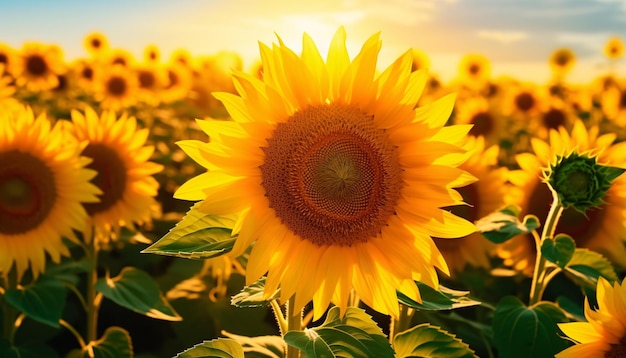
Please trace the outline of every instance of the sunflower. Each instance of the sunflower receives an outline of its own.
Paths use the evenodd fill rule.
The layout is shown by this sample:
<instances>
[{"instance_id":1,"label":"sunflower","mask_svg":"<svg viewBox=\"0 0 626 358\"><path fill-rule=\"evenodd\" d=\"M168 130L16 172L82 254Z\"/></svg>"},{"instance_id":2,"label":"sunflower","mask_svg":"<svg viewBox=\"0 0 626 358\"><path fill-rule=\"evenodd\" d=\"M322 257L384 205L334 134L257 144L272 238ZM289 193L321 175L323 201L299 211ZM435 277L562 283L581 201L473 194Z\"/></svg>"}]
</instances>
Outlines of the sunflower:
<instances>
[{"instance_id":1,"label":"sunflower","mask_svg":"<svg viewBox=\"0 0 626 358\"><path fill-rule=\"evenodd\" d=\"M469 134L476 137L480 136L484 137L488 145L495 144L504 138L506 129L508 128L507 119L498 112L498 108L485 98L481 96L458 101L455 110L454 122L457 124L473 124Z\"/></svg>"},{"instance_id":2,"label":"sunflower","mask_svg":"<svg viewBox=\"0 0 626 358\"><path fill-rule=\"evenodd\" d=\"M190 53L185 49L178 49L174 51L173 52L170 57L169 63L181 65L187 68L191 68L192 64L192 57Z\"/></svg>"},{"instance_id":3,"label":"sunflower","mask_svg":"<svg viewBox=\"0 0 626 358\"><path fill-rule=\"evenodd\" d=\"M541 113L545 108L545 103L548 96L547 87L525 82L511 83L507 88L507 91L503 98L502 108L503 114L507 115L518 122L518 124L527 125Z\"/></svg>"},{"instance_id":4,"label":"sunflower","mask_svg":"<svg viewBox=\"0 0 626 358\"><path fill-rule=\"evenodd\" d=\"M147 103L153 105L157 105L160 100L159 92L164 88L168 81L167 73L159 64L152 62L147 62L137 66L134 69L138 82L138 98Z\"/></svg>"},{"instance_id":5,"label":"sunflower","mask_svg":"<svg viewBox=\"0 0 626 358\"><path fill-rule=\"evenodd\" d=\"M422 69L429 70L431 66L430 58L429 57L424 51L416 49L413 49L413 56L412 71L417 71Z\"/></svg>"},{"instance_id":6,"label":"sunflower","mask_svg":"<svg viewBox=\"0 0 626 358\"><path fill-rule=\"evenodd\" d=\"M117 48L111 50L108 54L106 59L106 63L113 66L117 65L129 68L133 67L136 61L132 53L125 49Z\"/></svg>"},{"instance_id":7,"label":"sunflower","mask_svg":"<svg viewBox=\"0 0 626 358\"><path fill-rule=\"evenodd\" d=\"M606 42L604 49L604 53L606 57L612 60L618 59L622 57L624 52L624 44L620 37L612 37Z\"/></svg>"},{"instance_id":8,"label":"sunflower","mask_svg":"<svg viewBox=\"0 0 626 358\"><path fill-rule=\"evenodd\" d=\"M487 57L479 54L466 54L460 60L458 72L459 80L462 85L474 90L481 89L488 83L491 75L491 66Z\"/></svg>"},{"instance_id":9,"label":"sunflower","mask_svg":"<svg viewBox=\"0 0 626 358\"><path fill-rule=\"evenodd\" d=\"M0 42L0 66L3 66L3 70L0 72L0 76L9 71L11 67L16 60L15 59L17 55L15 49L8 45Z\"/></svg>"},{"instance_id":10,"label":"sunflower","mask_svg":"<svg viewBox=\"0 0 626 358\"><path fill-rule=\"evenodd\" d=\"M136 96L139 85L139 81L133 70L120 65L115 65L102 69L101 74L96 80L95 87L95 99L100 102L102 108L113 110L117 110L126 108L135 103L137 99Z\"/></svg>"},{"instance_id":11,"label":"sunflower","mask_svg":"<svg viewBox=\"0 0 626 358\"><path fill-rule=\"evenodd\" d=\"M184 141L179 144L190 156L209 171L183 184L175 194L178 199L203 200L199 210L216 215L234 213L240 214L234 233L238 234L233 253L242 253L254 242L246 270L246 282L252 283L267 273L265 295L271 295L280 285L282 301L295 296L295 313L312 299L315 317L321 317L331 301L345 311L352 288L365 304L380 312L398 316L397 289L416 300L421 300L414 279L438 288L436 267L446 274L450 271L430 235L444 238L461 237L475 231L474 225L441 208L462 203L462 198L454 188L468 184L476 179L457 167L461 160L452 153L463 152L461 145L470 126L443 126L452 111L454 96L447 96L429 106L414 108L428 78L423 71L411 72L412 55L409 50L379 75L375 77L377 57L381 44L378 34L369 38L352 62L347 52L345 30L341 27L332 39L326 63L309 35L303 34L303 53L299 57L281 42L271 47L259 45L264 71L263 80L237 70L233 77L239 94L215 93L231 114L233 121L207 120L197 122L211 138L210 142Z\"/></svg>"},{"instance_id":12,"label":"sunflower","mask_svg":"<svg viewBox=\"0 0 626 358\"><path fill-rule=\"evenodd\" d=\"M562 127L558 130L550 130L549 143L535 137L531 141L534 153L523 153L515 157L521 169L512 172L511 182L521 188L526 195L521 205L522 211L521 215L534 214L542 221L546 217L552 201L552 194L547 184L540 181L541 169L548 167L549 161L557 155L575 149L580 153L591 151L599 151L598 162L604 165L623 166L626 161L626 142L613 144L617 136L612 133L599 135L598 127L586 128L582 121L576 120L570 133ZM614 180L604 199L605 203L599 207L588 209L584 215L572 207L564 210L555 232L569 234L575 241L577 247L588 248L603 254L621 267L626 268L626 250L624 246L623 232L626 215L626 179L621 176ZM526 236L509 241L502 246L501 253L512 260L520 262L522 257L534 263L534 241Z\"/></svg>"},{"instance_id":13,"label":"sunflower","mask_svg":"<svg viewBox=\"0 0 626 358\"><path fill-rule=\"evenodd\" d=\"M464 147L467 151L468 160L459 167L476 177L478 181L458 189L467 205L463 205L451 207L452 213L468 220L474 222L506 205L518 202L520 198L520 193L507 184L508 176L506 167L497 167L499 148L496 144L486 149L484 137L469 136ZM457 240L441 239L435 238L435 243L443 255L452 272L460 272L468 265L486 268L490 266L489 258L495 247L492 243L479 233L476 232Z\"/></svg>"},{"instance_id":14,"label":"sunflower","mask_svg":"<svg viewBox=\"0 0 626 358\"><path fill-rule=\"evenodd\" d=\"M165 69L167 76L167 81L164 88L160 92L160 97L163 102L170 103L187 98L189 95L193 83L192 74L189 68L179 63L170 63Z\"/></svg>"},{"instance_id":15,"label":"sunflower","mask_svg":"<svg viewBox=\"0 0 626 358\"><path fill-rule=\"evenodd\" d=\"M601 276L598 279L596 294L597 302L597 309L592 309L588 299L585 300L584 311L587 322L581 322L559 323L558 325L562 332L566 334L570 340L574 341L576 344L556 354L556 358L599 357L626 357L626 280L611 285L606 279Z\"/></svg>"},{"instance_id":16,"label":"sunflower","mask_svg":"<svg viewBox=\"0 0 626 358\"><path fill-rule=\"evenodd\" d=\"M575 63L576 59L574 53L570 49L566 48L560 48L552 53L549 59L549 63L553 74L557 79L561 79L571 70Z\"/></svg>"},{"instance_id":17,"label":"sunflower","mask_svg":"<svg viewBox=\"0 0 626 358\"><path fill-rule=\"evenodd\" d=\"M600 103L602 111L606 117L608 119L618 127L623 128L626 126L626 87L622 88L619 86L609 86L600 96Z\"/></svg>"},{"instance_id":18,"label":"sunflower","mask_svg":"<svg viewBox=\"0 0 626 358\"><path fill-rule=\"evenodd\" d=\"M23 86L34 92L44 91L54 88L59 85L58 75L65 72L61 49L57 46L51 45L47 45L33 42L29 42L24 44L17 59L11 67L14 76L18 85Z\"/></svg>"},{"instance_id":19,"label":"sunflower","mask_svg":"<svg viewBox=\"0 0 626 358\"><path fill-rule=\"evenodd\" d=\"M530 131L540 138L544 139L548 138L548 134L551 129L558 130L560 126L570 130L577 118L576 111L570 105L558 97L550 96L546 99L546 104L541 112L530 125Z\"/></svg>"},{"instance_id":20,"label":"sunflower","mask_svg":"<svg viewBox=\"0 0 626 358\"><path fill-rule=\"evenodd\" d=\"M152 213L159 209L155 197L159 184L152 176L163 168L159 165L149 161L154 150L153 146L144 146L149 133L147 129L137 129L137 122L135 118L124 115L117 119L114 112L105 111L99 116L92 108L86 108L84 114L74 109L71 113L73 133L77 140L89 142L82 154L92 160L88 167L97 171L94 183L104 192L99 203L87 204L85 207L93 222L98 237L107 238L107 233L116 231L122 226L133 227L134 223L144 223L151 221Z\"/></svg>"},{"instance_id":21,"label":"sunflower","mask_svg":"<svg viewBox=\"0 0 626 358\"><path fill-rule=\"evenodd\" d=\"M81 204L97 202L100 191L90 181L95 175L94 171L86 169L87 159L80 156L81 147L67 142L61 126L52 126L43 113L36 118L30 108L21 107L15 111L0 111L0 272L6 275L14 264L19 278L30 267L35 276L44 271L47 253L57 264L62 255L69 256L69 251L61 238L76 239L72 229L82 230L87 222L87 213Z\"/></svg>"},{"instance_id":22,"label":"sunflower","mask_svg":"<svg viewBox=\"0 0 626 358\"><path fill-rule=\"evenodd\" d=\"M70 75L80 89L88 93L92 93L96 85L96 79L100 77L101 67L96 61L85 59L79 59L74 61L70 67Z\"/></svg>"},{"instance_id":23,"label":"sunflower","mask_svg":"<svg viewBox=\"0 0 626 358\"><path fill-rule=\"evenodd\" d=\"M155 45L148 45L144 50L143 54L144 56L144 62L148 63L155 64L159 63L161 60L161 54L159 48Z\"/></svg>"},{"instance_id":24,"label":"sunflower","mask_svg":"<svg viewBox=\"0 0 626 358\"><path fill-rule=\"evenodd\" d=\"M99 32L92 32L85 37L83 41L83 45L88 52L94 59L103 59L107 55L110 50L109 43L107 37L103 34Z\"/></svg>"}]
</instances>

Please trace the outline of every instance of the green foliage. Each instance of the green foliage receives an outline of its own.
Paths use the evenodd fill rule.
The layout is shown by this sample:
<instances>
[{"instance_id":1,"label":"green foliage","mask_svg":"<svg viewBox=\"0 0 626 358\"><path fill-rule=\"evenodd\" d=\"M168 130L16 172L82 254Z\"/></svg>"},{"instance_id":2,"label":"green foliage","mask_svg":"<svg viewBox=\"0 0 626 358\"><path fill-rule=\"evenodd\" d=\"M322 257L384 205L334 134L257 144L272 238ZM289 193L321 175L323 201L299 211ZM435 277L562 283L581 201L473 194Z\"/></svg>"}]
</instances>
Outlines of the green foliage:
<instances>
[{"instance_id":1,"label":"green foliage","mask_svg":"<svg viewBox=\"0 0 626 358\"><path fill-rule=\"evenodd\" d=\"M284 339L288 344L301 350L309 357L378 357L382 358L394 356L394 352L386 337L378 326L364 310L354 307L348 307L342 319L340 315L340 310L337 306L329 310L326 320L321 326L301 331L290 331L285 334Z\"/></svg>"},{"instance_id":2,"label":"green foliage","mask_svg":"<svg viewBox=\"0 0 626 358\"><path fill-rule=\"evenodd\" d=\"M541 247L541 253L547 260L556 264L563 269L572 258L576 249L574 240L569 236L565 234L559 234L553 239L549 238L545 239Z\"/></svg>"},{"instance_id":3,"label":"green foliage","mask_svg":"<svg viewBox=\"0 0 626 358\"><path fill-rule=\"evenodd\" d=\"M279 336L262 336L250 337L237 335L223 331L222 334L238 342L243 347L246 354L246 358L278 358L283 357L286 349L285 341Z\"/></svg>"},{"instance_id":4,"label":"green foliage","mask_svg":"<svg viewBox=\"0 0 626 358\"><path fill-rule=\"evenodd\" d=\"M420 357L433 358L462 358L475 357L473 350L470 349L468 345L464 343L453 335L435 326L428 324L420 324L396 335L393 341L393 346L396 353L395 358L402 358Z\"/></svg>"},{"instance_id":5,"label":"green foliage","mask_svg":"<svg viewBox=\"0 0 626 358\"><path fill-rule=\"evenodd\" d=\"M215 340L203 342L177 355L176 358L212 357L215 358L244 358L244 352L240 344L234 340L221 338Z\"/></svg>"},{"instance_id":6,"label":"green foliage","mask_svg":"<svg viewBox=\"0 0 626 358\"><path fill-rule=\"evenodd\" d=\"M505 242L518 235L531 232L540 226L539 219L533 215L526 215L521 223L518 217L520 212L520 208L514 205L509 205L480 219L475 223L479 231L489 240L497 244Z\"/></svg>"},{"instance_id":7,"label":"green foliage","mask_svg":"<svg viewBox=\"0 0 626 358\"><path fill-rule=\"evenodd\" d=\"M60 280L42 274L37 280L32 283L25 286L7 290L5 296L6 301L12 306L25 314L29 317L35 320L53 327L59 327L59 321L61 318L65 304L65 300L67 292L66 288Z\"/></svg>"},{"instance_id":8,"label":"green foliage","mask_svg":"<svg viewBox=\"0 0 626 358\"><path fill-rule=\"evenodd\" d=\"M187 213L183 219L169 232L159 240L147 248L142 251L142 253L149 253L193 259L204 259L219 256L231 251L236 239L231 235L235 220L234 216L221 216L209 215L202 212L199 208L203 202L198 202Z\"/></svg>"},{"instance_id":9,"label":"green foliage","mask_svg":"<svg viewBox=\"0 0 626 358\"><path fill-rule=\"evenodd\" d=\"M275 292L267 299L263 299L266 278L263 277L254 283L248 286L245 286L241 291L241 292L232 297L231 304L237 307L251 307L268 306L270 303L270 301L278 298L280 293L280 288Z\"/></svg>"},{"instance_id":10,"label":"green foliage","mask_svg":"<svg viewBox=\"0 0 626 358\"><path fill-rule=\"evenodd\" d=\"M447 288L439 284L439 290L436 290L424 283L416 281L416 283L419 288L420 294L422 301L421 303L415 301L400 292L397 292L399 302L413 308L423 310L448 310L471 306L480 305L481 302L469 298L469 291L458 291Z\"/></svg>"},{"instance_id":11,"label":"green foliage","mask_svg":"<svg viewBox=\"0 0 626 358\"><path fill-rule=\"evenodd\" d=\"M585 292L588 297L595 297L595 293L598 277L601 276L612 282L618 281L618 277L613 266L610 261L600 254L596 252L583 248L577 248L574 253L572 258L568 263L565 270L573 280L579 284Z\"/></svg>"},{"instance_id":12,"label":"green foliage","mask_svg":"<svg viewBox=\"0 0 626 358\"><path fill-rule=\"evenodd\" d=\"M121 271L119 275L113 278L108 277L100 279L96 284L96 290L119 305L150 317L164 320L175 321L179 321L182 319L175 311L163 296L154 280L150 275L143 271L132 267L126 267Z\"/></svg>"},{"instance_id":13,"label":"green foliage","mask_svg":"<svg viewBox=\"0 0 626 358\"><path fill-rule=\"evenodd\" d=\"M58 357L57 353L51 348L45 345L37 344L31 344L24 346L12 346L8 341L4 339L0 339L0 357L5 358L39 358L43 357L50 358L54 358Z\"/></svg>"},{"instance_id":14,"label":"green foliage","mask_svg":"<svg viewBox=\"0 0 626 358\"><path fill-rule=\"evenodd\" d=\"M558 352L567 347L568 343L558 335L559 330L556 323L568 321L565 315L558 306L551 302L543 301L531 307L526 307L518 298L511 296L506 296L499 302L493 316L493 329L495 343L501 357L519 358L526 357L538 358L545 357L552 357Z\"/></svg>"},{"instance_id":15,"label":"green foliage","mask_svg":"<svg viewBox=\"0 0 626 358\"><path fill-rule=\"evenodd\" d=\"M109 327L101 338L95 341L91 342L79 353L70 358L133 358L133 349L130 336L127 331L120 327Z\"/></svg>"}]
</instances>

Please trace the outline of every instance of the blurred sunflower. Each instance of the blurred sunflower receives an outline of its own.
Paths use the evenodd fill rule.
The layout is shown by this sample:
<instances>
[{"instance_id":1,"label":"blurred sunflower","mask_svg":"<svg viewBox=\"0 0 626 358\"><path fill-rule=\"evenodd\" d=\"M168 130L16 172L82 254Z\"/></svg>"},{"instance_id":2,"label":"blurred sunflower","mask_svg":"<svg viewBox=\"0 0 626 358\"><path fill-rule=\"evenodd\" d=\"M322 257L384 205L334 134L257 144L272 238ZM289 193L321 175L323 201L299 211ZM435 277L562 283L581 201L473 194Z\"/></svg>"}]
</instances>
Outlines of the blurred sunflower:
<instances>
[{"instance_id":1,"label":"blurred sunflower","mask_svg":"<svg viewBox=\"0 0 626 358\"><path fill-rule=\"evenodd\" d=\"M103 68L99 76L96 80L95 87L95 99L100 102L101 108L112 110L118 110L126 108L133 104L137 101L136 95L139 87L139 81L133 70L120 65L114 65L114 66Z\"/></svg>"},{"instance_id":2,"label":"blurred sunflower","mask_svg":"<svg viewBox=\"0 0 626 358\"><path fill-rule=\"evenodd\" d=\"M167 81L165 86L160 93L161 100L165 103L170 103L187 98L189 95L193 83L192 76L190 69L178 63L172 63L167 66L165 70L167 74Z\"/></svg>"},{"instance_id":3,"label":"blurred sunflower","mask_svg":"<svg viewBox=\"0 0 626 358\"><path fill-rule=\"evenodd\" d=\"M599 135L598 127L586 128L582 121L576 120L570 133L562 127L558 131L550 130L549 143L534 137L531 142L534 153L522 153L515 157L521 169L513 172L510 179L512 183L523 189L525 197L521 204L522 210L521 215L534 214L542 221L546 217L552 202L552 194L547 184L540 181L541 169L548 167L548 162L555 156L575 149L580 153L599 150L598 163L622 167L626 161L626 142L613 144L616 138L614 133ZM590 209L583 214L571 207L563 211L555 232L569 234L575 241L577 247L586 248L602 253L622 268L626 267L626 252L623 234L626 217L626 179L621 176L614 180L604 199L605 203L599 207ZM519 262L524 257L534 264L534 240L525 237L509 241L502 245L501 254ZM516 252L513 256L512 251Z\"/></svg>"},{"instance_id":4,"label":"blurred sunflower","mask_svg":"<svg viewBox=\"0 0 626 358\"><path fill-rule=\"evenodd\" d=\"M76 81L78 87L85 92L89 93L93 93L96 86L96 79L100 77L100 72L101 68L97 63L91 60L85 59L79 59L74 61L70 67L70 74L72 78Z\"/></svg>"},{"instance_id":5,"label":"blurred sunflower","mask_svg":"<svg viewBox=\"0 0 626 358\"><path fill-rule=\"evenodd\" d=\"M474 90L478 90L484 88L487 83L488 83L491 76L491 66L488 58L483 55L477 54L466 54L461 59L459 64L458 75L460 84Z\"/></svg>"},{"instance_id":6,"label":"blurred sunflower","mask_svg":"<svg viewBox=\"0 0 626 358\"><path fill-rule=\"evenodd\" d=\"M450 208L452 213L469 221L474 222L506 205L519 202L521 194L516 190L507 184L508 177L506 168L497 166L499 147L495 145L485 149L485 142L483 137L468 137L466 143L463 147L467 152L468 159L459 167L476 177L479 181L457 189L462 196L464 201L467 205L454 206ZM452 272L460 272L468 265L485 268L490 268L489 258L496 246L477 232L456 240L443 239L435 238L435 243L443 255Z\"/></svg>"},{"instance_id":7,"label":"blurred sunflower","mask_svg":"<svg viewBox=\"0 0 626 358\"><path fill-rule=\"evenodd\" d=\"M109 237L108 233L117 231L121 226L133 228L134 223L144 223L150 221L153 213L159 210L155 197L159 185L152 175L162 170L161 165L149 161L154 150L153 146L144 146L149 134L148 129L137 129L136 118L123 115L117 119L114 112L105 111L99 116L92 108L86 108L84 114L74 109L71 113L73 134L79 142L88 142L82 154L92 160L88 167L96 171L97 175L93 181L103 192L99 202L85 205L87 212L91 218L96 231L95 235L105 240Z\"/></svg>"},{"instance_id":8,"label":"blurred sunflower","mask_svg":"<svg viewBox=\"0 0 626 358\"><path fill-rule=\"evenodd\" d=\"M88 53L95 59L99 60L103 60L107 56L110 49L109 43L107 37L103 34L99 32L93 32L84 37L83 44Z\"/></svg>"},{"instance_id":9,"label":"blurred sunflower","mask_svg":"<svg viewBox=\"0 0 626 358\"><path fill-rule=\"evenodd\" d=\"M12 73L15 78L18 86L24 86L31 91L36 92L48 90L59 85L58 75L65 72L64 64L61 50L58 46L42 44L33 42L26 42L23 46L16 60L11 68Z\"/></svg>"},{"instance_id":10,"label":"blurred sunflower","mask_svg":"<svg viewBox=\"0 0 626 358\"><path fill-rule=\"evenodd\" d=\"M606 57L612 60L618 59L622 57L624 52L624 44L620 37L612 37L606 42L604 49L604 53Z\"/></svg>"},{"instance_id":11,"label":"blurred sunflower","mask_svg":"<svg viewBox=\"0 0 626 358\"><path fill-rule=\"evenodd\" d=\"M530 123L530 131L539 138L546 139L550 130L557 130L561 127L570 130L577 119L575 110L567 105L565 101L557 97L551 96L546 98L546 105L538 116L534 118L534 122Z\"/></svg>"},{"instance_id":12,"label":"blurred sunflower","mask_svg":"<svg viewBox=\"0 0 626 358\"><path fill-rule=\"evenodd\" d=\"M622 128L626 126L626 88L621 90L620 86L609 86L600 96L600 103L602 111L606 117L608 119L616 125Z\"/></svg>"},{"instance_id":13,"label":"blurred sunflower","mask_svg":"<svg viewBox=\"0 0 626 358\"><path fill-rule=\"evenodd\" d=\"M191 68L192 64L192 57L190 53L185 49L177 49L171 54L170 58L169 63L174 64L181 65L187 68Z\"/></svg>"},{"instance_id":14,"label":"blurred sunflower","mask_svg":"<svg viewBox=\"0 0 626 358\"><path fill-rule=\"evenodd\" d=\"M309 35L304 34L301 57L280 42L271 48L260 43L264 72L263 81L237 70L233 78L240 94L215 93L232 115L233 121L208 120L197 122L212 140L208 142L184 141L178 143L194 160L209 170L182 185L174 196L186 200L203 200L200 210L218 215L240 213L234 233L239 234L232 254L242 253L254 242L246 270L248 285L267 273L265 295L271 295L280 285L281 301L295 296L294 312L299 312L312 298L315 318L320 318L331 301L345 312L352 289L364 303L378 311L399 316L396 289L416 300L421 300L414 279L435 287L439 286L435 266L447 274L448 268L430 236L445 238L462 237L475 231L474 225L441 208L462 203L462 198L453 188L470 184L475 178L458 168L460 158L450 153L462 152L461 144L469 128L465 126L443 127L453 108L453 96L448 96L426 107L414 109L428 78L424 71L411 72L412 56L409 50L379 75L375 77L377 58L381 45L378 34L369 38L352 62L347 52L345 30L341 27L332 39L326 63Z\"/></svg>"},{"instance_id":15,"label":"blurred sunflower","mask_svg":"<svg viewBox=\"0 0 626 358\"><path fill-rule=\"evenodd\" d=\"M0 77L5 73L10 71L10 68L16 60L16 50L10 46L4 43L0 43L0 66L3 66L3 70L0 73Z\"/></svg>"},{"instance_id":16,"label":"blurred sunflower","mask_svg":"<svg viewBox=\"0 0 626 358\"><path fill-rule=\"evenodd\" d=\"M69 256L69 251L61 238L76 239L72 229L82 230L87 222L87 213L81 204L97 202L100 191L90 181L96 173L85 168L89 160L79 156L82 147L64 141L64 134L59 124L52 127L44 114L35 118L31 109L22 107L17 111L0 111L0 272L5 276L14 264L18 278L30 267L35 276L44 271L47 253L58 264L62 255Z\"/></svg>"},{"instance_id":17,"label":"blurred sunflower","mask_svg":"<svg viewBox=\"0 0 626 358\"><path fill-rule=\"evenodd\" d=\"M513 83L507 88L507 92L503 97L502 110L504 114L510 116L521 125L528 125L533 118L538 116L544 110L546 99L548 95L546 88L542 86L531 83Z\"/></svg>"},{"instance_id":18,"label":"blurred sunflower","mask_svg":"<svg viewBox=\"0 0 626 358\"><path fill-rule=\"evenodd\" d=\"M156 64L160 63L161 59L161 54L159 48L155 45L148 45L144 50L143 54L144 56L144 61L145 63Z\"/></svg>"},{"instance_id":19,"label":"blurred sunflower","mask_svg":"<svg viewBox=\"0 0 626 358\"><path fill-rule=\"evenodd\" d=\"M574 53L570 49L566 48L561 48L554 51L551 55L549 59L549 64L553 74L557 79L562 79L573 67L575 63L576 59Z\"/></svg>"},{"instance_id":20,"label":"blurred sunflower","mask_svg":"<svg viewBox=\"0 0 626 358\"><path fill-rule=\"evenodd\" d=\"M495 144L505 137L505 133L508 127L507 122L507 118L498 113L496 106L491 105L487 98L480 96L457 101L455 109L454 123L459 124L473 124L469 134L476 137L481 136L485 138L487 145Z\"/></svg>"},{"instance_id":21,"label":"blurred sunflower","mask_svg":"<svg viewBox=\"0 0 626 358\"><path fill-rule=\"evenodd\" d=\"M106 59L107 64L115 66L117 65L129 68L133 67L136 61L132 53L125 49L120 48L116 48L111 50L108 54L107 61Z\"/></svg>"},{"instance_id":22,"label":"blurred sunflower","mask_svg":"<svg viewBox=\"0 0 626 358\"><path fill-rule=\"evenodd\" d=\"M159 92L164 88L168 81L167 73L161 66L156 63L149 63L144 63L133 68L138 80L138 90L137 97L142 101L151 105L157 105L160 100L160 96Z\"/></svg>"},{"instance_id":23,"label":"blurred sunflower","mask_svg":"<svg viewBox=\"0 0 626 358\"><path fill-rule=\"evenodd\" d=\"M556 358L601 357L626 357L626 281L617 282L612 285L601 275L598 279L596 294L597 309L591 309L589 298L585 299L584 312L587 322L558 323L559 328L576 344L556 354Z\"/></svg>"}]
</instances>

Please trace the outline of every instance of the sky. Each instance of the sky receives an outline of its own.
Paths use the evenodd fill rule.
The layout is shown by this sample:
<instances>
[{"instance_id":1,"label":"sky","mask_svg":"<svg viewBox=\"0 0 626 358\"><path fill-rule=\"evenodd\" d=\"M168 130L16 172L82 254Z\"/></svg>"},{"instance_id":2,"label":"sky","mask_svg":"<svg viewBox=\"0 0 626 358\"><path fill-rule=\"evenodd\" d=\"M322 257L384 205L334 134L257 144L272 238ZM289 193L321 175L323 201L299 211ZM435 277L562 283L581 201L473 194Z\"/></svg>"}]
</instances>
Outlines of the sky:
<instances>
[{"instance_id":1,"label":"sky","mask_svg":"<svg viewBox=\"0 0 626 358\"><path fill-rule=\"evenodd\" d=\"M578 60L567 80L585 83L608 70L608 62L603 56L603 45L612 36L619 36L626 41L626 0L322 0L310 1L288 0L134 0L81 1L76 0L0 0L0 41L18 48L27 40L58 44L63 48L66 60L87 56L82 41L87 34L96 30L106 35L112 47L126 48L139 58L147 45L157 45L166 59L175 49L186 49L194 56L208 56L224 51L236 52L244 59L244 66L251 66L258 58L258 41L268 44L276 41L276 35L297 52L301 49L302 32L307 32L316 42L321 52L325 53L333 34L339 26L345 26L348 36L347 45L351 56L355 56L363 42L374 33L380 32L383 45L379 59L382 68L412 47L426 52L430 58L432 71L444 80L450 80L456 75L459 61L464 54L477 53L489 58L494 76L505 75L533 81L546 81L550 73L548 62L551 53L559 48L570 48ZM626 74L624 58L614 69Z\"/></svg>"}]
</instances>

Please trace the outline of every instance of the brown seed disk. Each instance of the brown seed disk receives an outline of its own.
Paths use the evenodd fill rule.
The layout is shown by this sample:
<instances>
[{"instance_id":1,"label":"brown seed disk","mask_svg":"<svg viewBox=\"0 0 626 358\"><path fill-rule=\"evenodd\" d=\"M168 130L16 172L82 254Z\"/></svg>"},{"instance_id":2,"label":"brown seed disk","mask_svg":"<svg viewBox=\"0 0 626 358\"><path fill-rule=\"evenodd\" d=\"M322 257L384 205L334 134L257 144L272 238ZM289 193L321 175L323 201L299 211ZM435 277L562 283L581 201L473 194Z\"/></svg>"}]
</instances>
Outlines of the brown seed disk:
<instances>
[{"instance_id":1,"label":"brown seed disk","mask_svg":"<svg viewBox=\"0 0 626 358\"><path fill-rule=\"evenodd\" d=\"M262 174L262 183L271 206L283 223L295 234L318 245L331 245L348 246L377 236L395 210L402 186L401 169L398 159L397 147L390 144L385 131L374 126L372 117L353 107L343 105L331 104L309 107L296 113L286 122L278 124L264 149L266 159L260 167Z\"/></svg>"}]
</instances>

